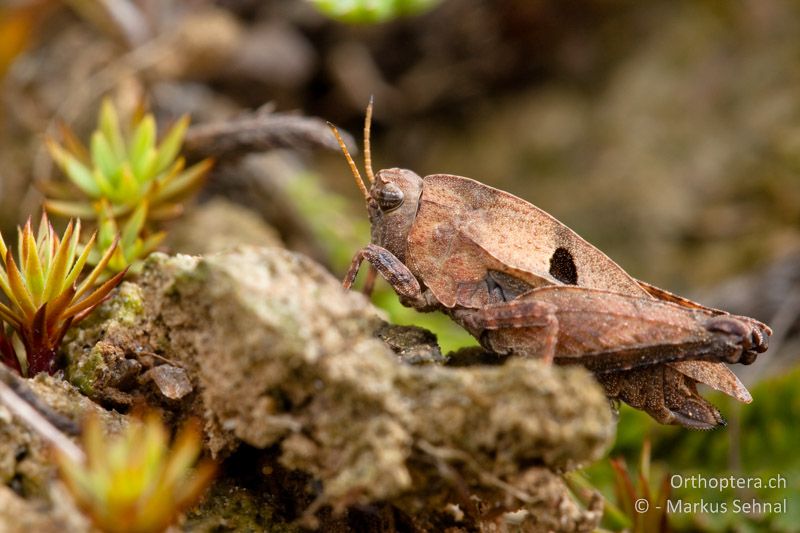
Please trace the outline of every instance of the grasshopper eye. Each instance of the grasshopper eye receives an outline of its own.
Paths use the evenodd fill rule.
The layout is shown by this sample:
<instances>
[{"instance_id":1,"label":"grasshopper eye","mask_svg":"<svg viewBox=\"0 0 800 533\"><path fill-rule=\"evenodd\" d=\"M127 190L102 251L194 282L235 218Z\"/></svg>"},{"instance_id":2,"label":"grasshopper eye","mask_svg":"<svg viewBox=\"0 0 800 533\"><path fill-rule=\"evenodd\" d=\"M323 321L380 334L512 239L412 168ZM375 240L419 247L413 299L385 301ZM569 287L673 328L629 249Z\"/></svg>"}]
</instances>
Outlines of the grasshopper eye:
<instances>
[{"instance_id":1,"label":"grasshopper eye","mask_svg":"<svg viewBox=\"0 0 800 533\"><path fill-rule=\"evenodd\" d=\"M376 197L378 204L383 212L390 211L400 206L403 202L404 198L404 194L398 187L392 184L388 184L376 191Z\"/></svg>"}]
</instances>

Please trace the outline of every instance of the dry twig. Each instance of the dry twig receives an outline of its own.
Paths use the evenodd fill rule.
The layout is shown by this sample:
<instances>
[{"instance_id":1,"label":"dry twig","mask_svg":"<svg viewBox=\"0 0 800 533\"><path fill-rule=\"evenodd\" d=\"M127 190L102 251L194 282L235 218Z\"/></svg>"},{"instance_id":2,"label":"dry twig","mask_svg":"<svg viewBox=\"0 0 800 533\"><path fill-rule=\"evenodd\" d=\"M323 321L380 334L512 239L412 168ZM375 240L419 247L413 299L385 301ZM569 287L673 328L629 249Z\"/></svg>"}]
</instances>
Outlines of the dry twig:
<instances>
[{"instance_id":1,"label":"dry twig","mask_svg":"<svg viewBox=\"0 0 800 533\"><path fill-rule=\"evenodd\" d=\"M338 151L339 146L326 125L321 119L286 113L272 113L268 111L260 110L254 113L235 118L227 121L193 126L188 130L184 145L184 153L190 161L211 157L222 159L279 148L289 148L296 149L321 147ZM349 135L344 134L346 142L352 146L356 145Z\"/></svg>"}]
</instances>

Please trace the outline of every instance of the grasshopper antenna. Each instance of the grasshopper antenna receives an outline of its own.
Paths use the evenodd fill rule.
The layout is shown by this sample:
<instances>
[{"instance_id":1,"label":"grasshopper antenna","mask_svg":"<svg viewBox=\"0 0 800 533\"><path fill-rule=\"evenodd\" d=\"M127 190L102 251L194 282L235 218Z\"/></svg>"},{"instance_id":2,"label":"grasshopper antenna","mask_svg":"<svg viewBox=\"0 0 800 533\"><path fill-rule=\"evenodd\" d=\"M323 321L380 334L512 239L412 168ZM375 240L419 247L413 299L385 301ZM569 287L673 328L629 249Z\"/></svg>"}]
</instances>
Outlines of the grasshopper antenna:
<instances>
[{"instance_id":1,"label":"grasshopper antenna","mask_svg":"<svg viewBox=\"0 0 800 533\"><path fill-rule=\"evenodd\" d=\"M344 142L337 128L330 122L327 123L336 138L345 157L350 167L355 180L356 184L367 202L368 200L369 202L370 196L359 171Z\"/></svg>"},{"instance_id":2,"label":"grasshopper antenna","mask_svg":"<svg viewBox=\"0 0 800 533\"><path fill-rule=\"evenodd\" d=\"M371 184L375 182L375 176L372 167L370 138L374 96L371 95L366 112L364 130L364 158L365 170L370 183Z\"/></svg>"}]
</instances>

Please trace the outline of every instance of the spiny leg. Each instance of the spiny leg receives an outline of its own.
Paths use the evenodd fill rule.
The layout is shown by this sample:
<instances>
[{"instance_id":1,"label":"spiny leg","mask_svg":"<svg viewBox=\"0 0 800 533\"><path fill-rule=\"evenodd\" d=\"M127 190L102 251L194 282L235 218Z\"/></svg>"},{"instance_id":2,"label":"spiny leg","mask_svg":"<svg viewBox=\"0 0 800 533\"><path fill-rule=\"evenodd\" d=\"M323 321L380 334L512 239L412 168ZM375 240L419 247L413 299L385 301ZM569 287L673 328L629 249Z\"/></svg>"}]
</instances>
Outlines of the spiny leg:
<instances>
[{"instance_id":1,"label":"spiny leg","mask_svg":"<svg viewBox=\"0 0 800 533\"><path fill-rule=\"evenodd\" d=\"M658 422L664 424L675 424L694 429L709 429L719 426L724 426L725 422L718 410L698 393L695 380L682 374L666 365L657 365L649 367L612 373L596 374L596 378L604 388L609 398L623 401L635 408L645 411Z\"/></svg>"},{"instance_id":2,"label":"spiny leg","mask_svg":"<svg viewBox=\"0 0 800 533\"><path fill-rule=\"evenodd\" d=\"M377 271L374 266L370 265L364 285L362 292L367 296L371 296L374 289L375 284L377 275Z\"/></svg>"},{"instance_id":3,"label":"spiny leg","mask_svg":"<svg viewBox=\"0 0 800 533\"><path fill-rule=\"evenodd\" d=\"M409 304L416 308L415 302L424 307L424 300L419 282L407 267L395 256L387 250L374 244L369 244L357 252L343 281L344 289L350 289L364 260L368 261L373 268L388 282L405 303Z\"/></svg>"}]
</instances>

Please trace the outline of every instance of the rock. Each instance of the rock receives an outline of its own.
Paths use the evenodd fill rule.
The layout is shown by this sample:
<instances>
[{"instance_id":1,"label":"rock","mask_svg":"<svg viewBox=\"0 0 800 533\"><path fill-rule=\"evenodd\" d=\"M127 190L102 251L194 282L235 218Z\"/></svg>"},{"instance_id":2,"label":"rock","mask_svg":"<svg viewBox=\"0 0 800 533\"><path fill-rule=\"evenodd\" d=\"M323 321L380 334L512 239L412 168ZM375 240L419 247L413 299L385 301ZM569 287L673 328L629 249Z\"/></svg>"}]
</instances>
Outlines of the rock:
<instances>
[{"instance_id":1,"label":"rock","mask_svg":"<svg viewBox=\"0 0 800 533\"><path fill-rule=\"evenodd\" d=\"M275 230L266 224L257 213L241 205L216 197L207 202L194 207L169 232L166 243L169 249L182 253L195 255L210 254L229 250L240 245L269 246L283 247L283 243Z\"/></svg>"},{"instance_id":2,"label":"rock","mask_svg":"<svg viewBox=\"0 0 800 533\"><path fill-rule=\"evenodd\" d=\"M146 380L152 380L161 395L170 400L180 400L188 394L192 392L193 387L184 369L167 364L163 364L155 367L145 373L142 377Z\"/></svg>"},{"instance_id":3,"label":"rock","mask_svg":"<svg viewBox=\"0 0 800 533\"><path fill-rule=\"evenodd\" d=\"M178 416L202 416L209 450L220 459L232 455L244 443L258 449L277 450L275 467L300 473L301 487L282 486L285 498L301 492L307 498L310 479L317 482L313 501L293 505L306 509L306 518L327 505L342 510L357 504L393 504L426 527L438 528L454 520L444 504L460 504L466 524L498 516L497 510L522 511L525 524L572 524L562 529L585 529L600 520L596 510L582 510L571 500L557 473L600 457L615 432L607 399L588 373L580 368L558 368L530 360L513 360L504 365L451 368L434 365L416 367L400 364L390 348L372 333L383 325L381 314L360 294L342 291L338 281L310 259L278 248L246 248L206 258L155 254L147 262L137 286L126 285L104 305L98 319L89 322L64 346L70 368L104 368L82 361L95 359L98 344L108 353L124 353L146 367L153 354L185 369L195 390L176 407ZM141 309L117 321L110 309ZM83 377L83 383L97 383L90 377ZM131 305L133 294L139 303Z\"/></svg>"},{"instance_id":4,"label":"rock","mask_svg":"<svg viewBox=\"0 0 800 533\"><path fill-rule=\"evenodd\" d=\"M66 524L68 530L78 532L89 531L88 525L60 484L53 483L56 473L48 445L40 436L14 417L4 405L0 404L0 530L5 531L61 532ZM90 413L100 417L106 430L113 434L121 431L127 423L124 415L107 411L84 396L73 386L63 380L44 374L40 374L25 383L41 403L47 406L54 412L78 424Z\"/></svg>"},{"instance_id":5,"label":"rock","mask_svg":"<svg viewBox=\"0 0 800 533\"><path fill-rule=\"evenodd\" d=\"M5 485L0 484L0 523L4 532L13 533L20 533L34 531L45 533L55 533L63 530L58 524L55 518L43 512L39 505L35 502L24 498Z\"/></svg>"},{"instance_id":6,"label":"rock","mask_svg":"<svg viewBox=\"0 0 800 533\"><path fill-rule=\"evenodd\" d=\"M139 359L133 358L144 349L136 339L135 327L143 312L142 290L135 284L125 282L114 292L114 297L92 313L78 328L72 328L65 337L64 344L70 348L65 371L67 379L83 393L102 404L117 407L131 406L132 396L126 392L136 385L136 378L143 367Z\"/></svg>"},{"instance_id":7,"label":"rock","mask_svg":"<svg viewBox=\"0 0 800 533\"><path fill-rule=\"evenodd\" d=\"M0 483L14 487L27 497L46 498L47 488L54 471L47 444L24 424L13 417L6 407L0 404ZM25 383L41 402L57 413L78 424L91 412L96 413L112 432L117 432L125 425L124 416L114 412L108 412L81 394L75 387L60 379L44 374L40 374Z\"/></svg>"},{"instance_id":8,"label":"rock","mask_svg":"<svg viewBox=\"0 0 800 533\"><path fill-rule=\"evenodd\" d=\"M429 331L415 326L402 326L385 324L374 333L391 348L402 362L413 365L438 364L443 364L448 360L442 354L437 342L436 336Z\"/></svg>"}]
</instances>

